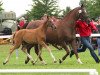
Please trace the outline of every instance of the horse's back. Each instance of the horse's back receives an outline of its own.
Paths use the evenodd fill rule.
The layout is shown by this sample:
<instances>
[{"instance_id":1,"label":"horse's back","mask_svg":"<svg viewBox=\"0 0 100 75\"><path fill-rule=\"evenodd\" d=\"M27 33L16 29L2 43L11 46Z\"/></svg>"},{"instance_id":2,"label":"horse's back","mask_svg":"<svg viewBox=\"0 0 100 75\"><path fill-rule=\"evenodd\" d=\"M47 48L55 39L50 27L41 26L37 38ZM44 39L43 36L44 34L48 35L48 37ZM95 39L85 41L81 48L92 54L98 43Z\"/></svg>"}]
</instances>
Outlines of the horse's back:
<instances>
[{"instance_id":1,"label":"horse's back","mask_svg":"<svg viewBox=\"0 0 100 75\"><path fill-rule=\"evenodd\" d=\"M42 25L44 21L42 20L37 20L33 21L29 22L29 23L26 28L27 29L33 29L37 28L41 25Z\"/></svg>"},{"instance_id":2,"label":"horse's back","mask_svg":"<svg viewBox=\"0 0 100 75\"><path fill-rule=\"evenodd\" d=\"M18 30L20 31L16 32L15 36L15 40L26 41L24 42L30 43L37 42L33 40L36 40L37 30L35 29L21 29L23 30Z\"/></svg>"}]
</instances>

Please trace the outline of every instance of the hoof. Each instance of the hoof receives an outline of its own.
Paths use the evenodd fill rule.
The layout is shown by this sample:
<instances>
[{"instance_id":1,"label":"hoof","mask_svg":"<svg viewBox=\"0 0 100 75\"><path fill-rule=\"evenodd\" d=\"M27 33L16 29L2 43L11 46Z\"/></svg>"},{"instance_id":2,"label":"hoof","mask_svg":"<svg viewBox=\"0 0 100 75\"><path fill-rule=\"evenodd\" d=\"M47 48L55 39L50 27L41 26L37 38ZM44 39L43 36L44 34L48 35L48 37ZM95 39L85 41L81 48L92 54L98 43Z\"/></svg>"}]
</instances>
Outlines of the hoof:
<instances>
[{"instance_id":1,"label":"hoof","mask_svg":"<svg viewBox=\"0 0 100 75\"><path fill-rule=\"evenodd\" d=\"M54 62L55 63L57 63L56 59Z\"/></svg>"},{"instance_id":2,"label":"hoof","mask_svg":"<svg viewBox=\"0 0 100 75\"><path fill-rule=\"evenodd\" d=\"M35 65L35 63L32 63L32 65Z\"/></svg>"},{"instance_id":3,"label":"hoof","mask_svg":"<svg viewBox=\"0 0 100 75\"><path fill-rule=\"evenodd\" d=\"M79 64L83 64L80 59L79 57L77 61Z\"/></svg>"},{"instance_id":4,"label":"hoof","mask_svg":"<svg viewBox=\"0 0 100 75\"><path fill-rule=\"evenodd\" d=\"M48 65L46 64L48 63L44 64L44 65Z\"/></svg>"},{"instance_id":5,"label":"hoof","mask_svg":"<svg viewBox=\"0 0 100 75\"><path fill-rule=\"evenodd\" d=\"M27 64L29 62L25 60L25 64Z\"/></svg>"},{"instance_id":6,"label":"hoof","mask_svg":"<svg viewBox=\"0 0 100 75\"><path fill-rule=\"evenodd\" d=\"M7 63L3 62L3 66L4 65Z\"/></svg>"},{"instance_id":7,"label":"hoof","mask_svg":"<svg viewBox=\"0 0 100 75\"><path fill-rule=\"evenodd\" d=\"M47 63L42 63L42 65L47 65Z\"/></svg>"},{"instance_id":8,"label":"hoof","mask_svg":"<svg viewBox=\"0 0 100 75\"><path fill-rule=\"evenodd\" d=\"M30 62L33 64L31 65L35 65L35 62L34 61Z\"/></svg>"},{"instance_id":9,"label":"hoof","mask_svg":"<svg viewBox=\"0 0 100 75\"><path fill-rule=\"evenodd\" d=\"M78 62L80 64L84 64L82 62Z\"/></svg>"},{"instance_id":10,"label":"hoof","mask_svg":"<svg viewBox=\"0 0 100 75\"><path fill-rule=\"evenodd\" d=\"M59 61L60 65L62 62L60 58Z\"/></svg>"},{"instance_id":11,"label":"hoof","mask_svg":"<svg viewBox=\"0 0 100 75\"><path fill-rule=\"evenodd\" d=\"M48 64L44 61L43 60L41 64L46 65Z\"/></svg>"}]
</instances>

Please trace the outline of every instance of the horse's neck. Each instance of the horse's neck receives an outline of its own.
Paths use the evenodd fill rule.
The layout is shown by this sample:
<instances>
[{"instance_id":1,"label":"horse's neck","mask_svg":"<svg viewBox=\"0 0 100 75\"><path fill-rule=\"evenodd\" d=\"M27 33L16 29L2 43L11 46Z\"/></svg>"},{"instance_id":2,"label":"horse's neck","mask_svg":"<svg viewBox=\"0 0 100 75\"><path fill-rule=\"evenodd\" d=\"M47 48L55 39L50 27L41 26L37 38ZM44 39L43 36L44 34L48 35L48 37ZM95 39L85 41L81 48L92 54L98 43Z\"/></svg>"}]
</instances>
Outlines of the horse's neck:
<instances>
[{"instance_id":1,"label":"horse's neck","mask_svg":"<svg viewBox=\"0 0 100 75\"><path fill-rule=\"evenodd\" d=\"M71 11L66 15L65 16L63 19L64 20L67 22L71 21L74 22L78 19L76 19L76 14L79 9L79 7L76 8Z\"/></svg>"},{"instance_id":2,"label":"horse's neck","mask_svg":"<svg viewBox=\"0 0 100 75\"><path fill-rule=\"evenodd\" d=\"M75 27L75 24L77 20L76 17L76 13L71 13L73 14L69 13L71 14L65 16L62 20L62 22L67 23L65 24L73 28Z\"/></svg>"},{"instance_id":3,"label":"horse's neck","mask_svg":"<svg viewBox=\"0 0 100 75\"><path fill-rule=\"evenodd\" d=\"M69 17L64 18L61 22L64 24L61 24L65 27L66 26L67 27L74 28L75 26L76 21L74 17L73 18Z\"/></svg>"},{"instance_id":4,"label":"horse's neck","mask_svg":"<svg viewBox=\"0 0 100 75\"><path fill-rule=\"evenodd\" d=\"M73 14L69 13L71 14L65 16L65 17L62 19L67 21L70 20L75 20L76 15L74 14L76 13L71 13Z\"/></svg>"},{"instance_id":5,"label":"horse's neck","mask_svg":"<svg viewBox=\"0 0 100 75\"><path fill-rule=\"evenodd\" d=\"M48 20L43 21L45 22L40 26L41 31L46 33L48 27L47 24Z\"/></svg>"}]
</instances>

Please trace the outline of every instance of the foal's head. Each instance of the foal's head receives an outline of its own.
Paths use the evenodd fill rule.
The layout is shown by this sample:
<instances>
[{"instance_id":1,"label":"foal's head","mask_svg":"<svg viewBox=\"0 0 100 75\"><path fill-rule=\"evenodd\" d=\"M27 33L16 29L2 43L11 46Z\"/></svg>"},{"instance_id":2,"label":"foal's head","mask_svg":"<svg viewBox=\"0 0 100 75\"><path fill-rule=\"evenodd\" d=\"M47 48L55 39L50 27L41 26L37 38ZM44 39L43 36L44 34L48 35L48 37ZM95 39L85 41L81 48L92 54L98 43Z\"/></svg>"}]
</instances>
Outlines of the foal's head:
<instances>
[{"instance_id":1,"label":"foal's head","mask_svg":"<svg viewBox=\"0 0 100 75\"><path fill-rule=\"evenodd\" d=\"M55 30L56 29L56 25L54 25L51 18L47 15L48 16L42 17L44 18L43 21L44 19L47 26L52 28L52 30Z\"/></svg>"}]
</instances>

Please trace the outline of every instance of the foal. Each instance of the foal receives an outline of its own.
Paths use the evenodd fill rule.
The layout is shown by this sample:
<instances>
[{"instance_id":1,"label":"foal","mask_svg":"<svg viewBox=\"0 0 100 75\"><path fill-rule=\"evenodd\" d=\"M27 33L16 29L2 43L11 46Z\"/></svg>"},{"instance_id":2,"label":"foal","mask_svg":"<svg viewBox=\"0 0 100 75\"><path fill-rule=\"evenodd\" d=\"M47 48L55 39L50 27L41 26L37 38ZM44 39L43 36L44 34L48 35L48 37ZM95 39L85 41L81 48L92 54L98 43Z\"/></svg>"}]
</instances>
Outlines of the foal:
<instances>
[{"instance_id":1,"label":"foal","mask_svg":"<svg viewBox=\"0 0 100 75\"><path fill-rule=\"evenodd\" d=\"M9 60L12 53L15 49L19 48L21 44L23 44L23 42L30 44L38 44L39 47L43 47L47 48L47 49L49 52L55 63L56 61L56 60L52 53L50 48L45 44L46 37L46 33L48 26L51 26L53 28L57 28L52 24L47 24L52 22L49 21L49 19L47 15L44 20L44 23L39 27L35 29L24 29L18 31L18 33L17 31L13 37L13 41L14 45L13 46L10 50L9 54L5 61L3 62L4 66ZM26 53L30 60L31 60L32 64L35 64L35 62L34 62L32 57L31 56L27 51L26 47L24 46L23 46L22 51ZM40 56L39 54L38 58Z\"/></svg>"}]
</instances>

